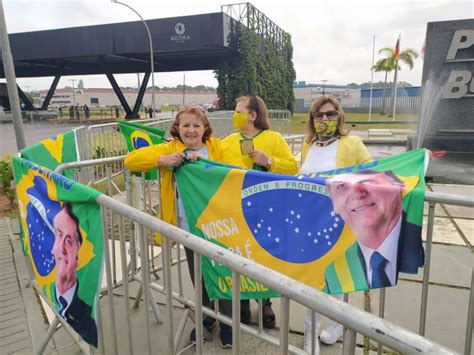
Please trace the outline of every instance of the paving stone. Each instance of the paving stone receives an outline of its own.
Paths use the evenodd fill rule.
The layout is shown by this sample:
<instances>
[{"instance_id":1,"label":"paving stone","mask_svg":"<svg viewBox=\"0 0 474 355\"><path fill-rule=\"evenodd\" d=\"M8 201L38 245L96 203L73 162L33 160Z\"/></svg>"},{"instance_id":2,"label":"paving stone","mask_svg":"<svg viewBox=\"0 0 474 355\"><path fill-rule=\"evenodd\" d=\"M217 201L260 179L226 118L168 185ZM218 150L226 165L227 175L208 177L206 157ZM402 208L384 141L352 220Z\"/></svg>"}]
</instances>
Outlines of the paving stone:
<instances>
[{"instance_id":1,"label":"paving stone","mask_svg":"<svg viewBox=\"0 0 474 355\"><path fill-rule=\"evenodd\" d=\"M449 218L436 217L434 221L433 234L433 242L440 243L465 246L466 244ZM422 235L423 241L426 241L427 227L427 217L423 217L423 231Z\"/></svg>"},{"instance_id":2,"label":"paving stone","mask_svg":"<svg viewBox=\"0 0 474 355\"><path fill-rule=\"evenodd\" d=\"M2 339L2 338L18 332L21 331L26 331L26 327L25 323L22 322L8 327L1 330L0 331L0 339Z\"/></svg>"},{"instance_id":3,"label":"paving stone","mask_svg":"<svg viewBox=\"0 0 474 355\"><path fill-rule=\"evenodd\" d=\"M474 221L469 219L454 219L454 221L458 226L461 230L466 238L467 238L469 242L471 247L474 246Z\"/></svg>"}]
</instances>

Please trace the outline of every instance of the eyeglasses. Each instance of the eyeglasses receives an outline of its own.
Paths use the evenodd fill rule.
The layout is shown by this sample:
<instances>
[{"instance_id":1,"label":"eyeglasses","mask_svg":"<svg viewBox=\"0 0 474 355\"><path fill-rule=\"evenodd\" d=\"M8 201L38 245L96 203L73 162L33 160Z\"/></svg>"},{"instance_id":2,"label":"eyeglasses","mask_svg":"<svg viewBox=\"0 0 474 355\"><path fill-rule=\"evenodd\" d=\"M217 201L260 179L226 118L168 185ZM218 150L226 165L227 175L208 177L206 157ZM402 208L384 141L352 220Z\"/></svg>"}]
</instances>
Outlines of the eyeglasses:
<instances>
[{"instance_id":1,"label":"eyeglasses","mask_svg":"<svg viewBox=\"0 0 474 355\"><path fill-rule=\"evenodd\" d=\"M325 115L329 120L337 118L338 114L339 114L338 111L334 110L329 110L331 111L322 112L318 112L315 116L318 120L322 120Z\"/></svg>"}]
</instances>

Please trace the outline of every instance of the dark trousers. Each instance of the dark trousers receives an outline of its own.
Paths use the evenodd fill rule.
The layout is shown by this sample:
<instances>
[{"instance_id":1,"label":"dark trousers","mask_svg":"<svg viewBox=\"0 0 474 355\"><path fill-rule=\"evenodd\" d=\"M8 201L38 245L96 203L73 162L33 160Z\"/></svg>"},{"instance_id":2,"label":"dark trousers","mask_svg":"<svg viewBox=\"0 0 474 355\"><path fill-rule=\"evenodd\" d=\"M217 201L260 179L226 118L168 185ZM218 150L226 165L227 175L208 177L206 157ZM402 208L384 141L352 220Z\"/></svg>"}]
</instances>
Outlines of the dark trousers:
<instances>
[{"instance_id":1,"label":"dark trousers","mask_svg":"<svg viewBox=\"0 0 474 355\"><path fill-rule=\"evenodd\" d=\"M185 251L187 259L188 268L193 285L195 284L194 279L194 253L192 250L185 247ZM228 300L219 300L219 312L229 317L232 317L232 302ZM210 301L204 282L202 279L202 305L213 309L213 301Z\"/></svg>"}]
</instances>

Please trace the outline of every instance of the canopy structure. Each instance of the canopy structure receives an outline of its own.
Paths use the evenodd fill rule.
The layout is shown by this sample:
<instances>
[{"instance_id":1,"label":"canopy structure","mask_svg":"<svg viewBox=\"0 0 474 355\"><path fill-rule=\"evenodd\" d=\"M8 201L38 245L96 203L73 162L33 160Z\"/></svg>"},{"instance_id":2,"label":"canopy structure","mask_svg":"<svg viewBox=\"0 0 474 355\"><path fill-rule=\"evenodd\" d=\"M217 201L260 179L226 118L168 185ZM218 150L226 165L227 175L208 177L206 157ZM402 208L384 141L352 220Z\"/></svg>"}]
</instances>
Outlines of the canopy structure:
<instances>
[{"instance_id":1,"label":"canopy structure","mask_svg":"<svg viewBox=\"0 0 474 355\"><path fill-rule=\"evenodd\" d=\"M17 77L38 77L53 76L54 79L41 109L47 108L61 77L65 75L83 75L102 74L106 75L126 112L128 119L138 117L138 113L151 73L149 39L143 21L129 22L10 34L9 38ZM229 58L232 51L227 40L232 27L237 21L223 12L188 16L148 20L146 22L150 30L153 44L154 68L155 72L215 69ZM113 75L124 73L145 73L137 99L132 110L129 106ZM25 94L19 89L21 99L29 109L34 109ZM0 65L0 77L4 77L3 65Z\"/></svg>"}]
</instances>

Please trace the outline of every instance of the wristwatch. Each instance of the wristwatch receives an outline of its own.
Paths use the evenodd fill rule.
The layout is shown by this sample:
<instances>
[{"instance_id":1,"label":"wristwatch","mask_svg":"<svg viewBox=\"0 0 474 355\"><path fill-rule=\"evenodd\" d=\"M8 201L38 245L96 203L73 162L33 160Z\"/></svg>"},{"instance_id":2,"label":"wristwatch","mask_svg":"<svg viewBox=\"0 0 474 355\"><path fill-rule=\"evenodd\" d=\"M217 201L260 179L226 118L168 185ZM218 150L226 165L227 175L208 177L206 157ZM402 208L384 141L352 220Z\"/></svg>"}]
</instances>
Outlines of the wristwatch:
<instances>
[{"instance_id":1,"label":"wristwatch","mask_svg":"<svg viewBox=\"0 0 474 355\"><path fill-rule=\"evenodd\" d=\"M273 160L270 156L270 158L268 158L267 163L267 170L270 170L271 166L273 162Z\"/></svg>"}]
</instances>

